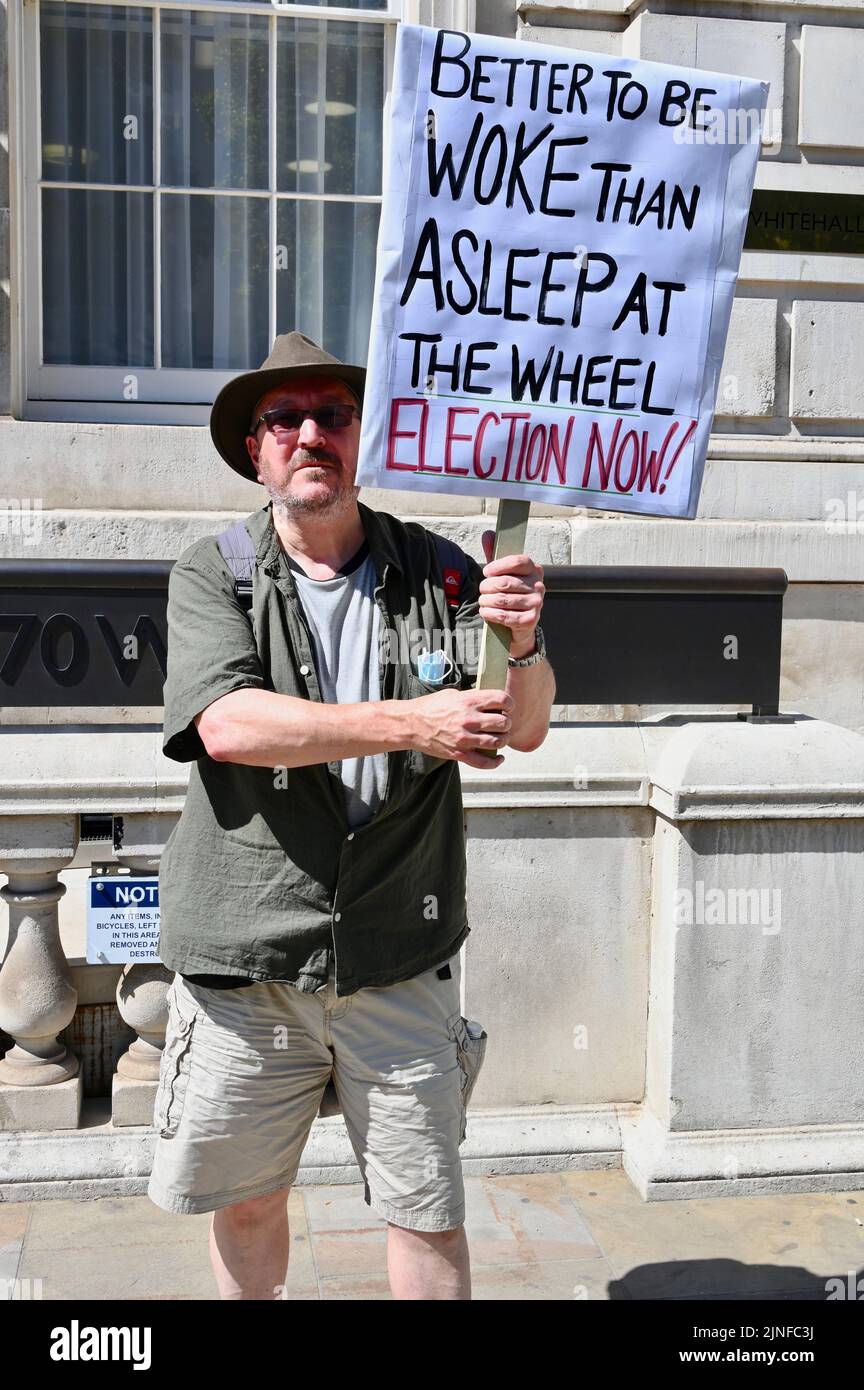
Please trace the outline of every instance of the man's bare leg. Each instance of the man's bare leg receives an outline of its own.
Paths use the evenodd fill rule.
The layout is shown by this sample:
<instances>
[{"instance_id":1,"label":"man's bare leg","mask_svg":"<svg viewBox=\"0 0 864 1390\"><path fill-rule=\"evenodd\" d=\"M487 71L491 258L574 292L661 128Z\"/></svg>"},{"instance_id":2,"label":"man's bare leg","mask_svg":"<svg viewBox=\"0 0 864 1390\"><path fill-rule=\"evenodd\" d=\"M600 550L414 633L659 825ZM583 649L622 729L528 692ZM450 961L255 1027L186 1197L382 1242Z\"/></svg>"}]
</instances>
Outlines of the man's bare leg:
<instances>
[{"instance_id":1,"label":"man's bare leg","mask_svg":"<svg viewBox=\"0 0 864 1390\"><path fill-rule=\"evenodd\" d=\"M445 1231L433 1232L407 1229L388 1222L388 1273L393 1299L401 1300L471 1300L471 1288L469 1252L463 1225Z\"/></svg>"},{"instance_id":2,"label":"man's bare leg","mask_svg":"<svg viewBox=\"0 0 864 1390\"><path fill-rule=\"evenodd\" d=\"M289 1254L289 1234L287 1204L290 1187L276 1192L230 1205L213 1212L208 1246L221 1300L279 1300L286 1276Z\"/></svg>"}]
</instances>

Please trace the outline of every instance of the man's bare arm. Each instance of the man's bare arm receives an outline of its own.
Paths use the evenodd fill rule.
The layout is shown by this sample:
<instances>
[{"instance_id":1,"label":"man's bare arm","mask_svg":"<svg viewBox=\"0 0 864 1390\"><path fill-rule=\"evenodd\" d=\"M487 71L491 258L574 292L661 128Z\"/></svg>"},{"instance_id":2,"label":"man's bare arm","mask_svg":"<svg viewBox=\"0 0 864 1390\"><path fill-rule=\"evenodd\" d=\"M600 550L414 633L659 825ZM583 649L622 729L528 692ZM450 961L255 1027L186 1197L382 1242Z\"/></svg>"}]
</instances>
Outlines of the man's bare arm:
<instances>
[{"instance_id":1,"label":"man's bare arm","mask_svg":"<svg viewBox=\"0 0 864 1390\"><path fill-rule=\"evenodd\" d=\"M407 748L407 727L395 701L342 704L323 703L249 687L225 694L196 716L194 721L209 756L216 761L235 762L252 766L301 766Z\"/></svg>"},{"instance_id":2,"label":"man's bare arm","mask_svg":"<svg viewBox=\"0 0 864 1390\"><path fill-rule=\"evenodd\" d=\"M518 751L533 751L542 745L548 733L551 710L556 691L556 681L550 664L545 660L530 667L518 668L508 667L506 687L515 702L508 745Z\"/></svg>"},{"instance_id":3,"label":"man's bare arm","mask_svg":"<svg viewBox=\"0 0 864 1390\"><path fill-rule=\"evenodd\" d=\"M340 704L310 700L246 686L220 697L194 717L194 722L208 755L215 760L262 767L297 767L412 748L436 757L452 758L478 768L495 767L503 760L472 752L479 747L497 751L509 736L513 699L506 691L443 691L410 700L389 700Z\"/></svg>"}]
</instances>

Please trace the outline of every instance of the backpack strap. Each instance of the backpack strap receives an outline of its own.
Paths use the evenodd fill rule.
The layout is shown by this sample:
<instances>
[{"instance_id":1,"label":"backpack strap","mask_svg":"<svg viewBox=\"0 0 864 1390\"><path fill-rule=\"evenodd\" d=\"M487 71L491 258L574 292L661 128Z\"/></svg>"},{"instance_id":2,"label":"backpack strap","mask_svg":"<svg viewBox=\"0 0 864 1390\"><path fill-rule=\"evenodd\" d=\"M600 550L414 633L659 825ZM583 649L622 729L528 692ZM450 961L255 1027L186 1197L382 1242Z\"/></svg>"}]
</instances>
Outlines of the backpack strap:
<instances>
[{"instance_id":1,"label":"backpack strap","mask_svg":"<svg viewBox=\"0 0 864 1390\"><path fill-rule=\"evenodd\" d=\"M468 567L466 555L456 543L441 535L430 532L435 543L442 575L446 599L449 609L455 612L460 605L462 590L468 575Z\"/></svg>"},{"instance_id":2,"label":"backpack strap","mask_svg":"<svg viewBox=\"0 0 864 1390\"><path fill-rule=\"evenodd\" d=\"M251 612L255 555L254 545L243 521L238 521L215 537L220 551L235 579L235 594L247 613Z\"/></svg>"}]
</instances>

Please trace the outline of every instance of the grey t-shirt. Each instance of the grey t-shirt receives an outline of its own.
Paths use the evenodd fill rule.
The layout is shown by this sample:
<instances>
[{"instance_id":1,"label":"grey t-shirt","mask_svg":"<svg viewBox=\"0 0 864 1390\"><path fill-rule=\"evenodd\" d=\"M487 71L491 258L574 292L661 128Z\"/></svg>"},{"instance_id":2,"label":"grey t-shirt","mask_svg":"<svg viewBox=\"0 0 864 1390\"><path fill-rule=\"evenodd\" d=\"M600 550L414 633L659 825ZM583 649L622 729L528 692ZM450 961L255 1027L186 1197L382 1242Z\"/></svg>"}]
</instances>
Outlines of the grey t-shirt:
<instances>
[{"instance_id":1,"label":"grey t-shirt","mask_svg":"<svg viewBox=\"0 0 864 1390\"><path fill-rule=\"evenodd\" d=\"M374 600L375 569L366 541L336 575L328 579L312 579L292 557L286 554L313 640L316 667L322 698L327 702L354 703L380 699L378 652L380 611ZM353 830L370 820L380 806L385 787L388 760L386 753L341 760L340 773L345 790L347 819ZM336 978L331 953L329 980Z\"/></svg>"},{"instance_id":2,"label":"grey t-shirt","mask_svg":"<svg viewBox=\"0 0 864 1390\"><path fill-rule=\"evenodd\" d=\"M317 674L323 700L343 704L380 700L378 657L380 612L374 599L375 569L366 541L334 577L327 579L312 579L291 556L286 555L313 639ZM388 759L386 752L341 760L340 773L345 789L347 819L353 830L369 821L381 805L386 782Z\"/></svg>"}]
</instances>

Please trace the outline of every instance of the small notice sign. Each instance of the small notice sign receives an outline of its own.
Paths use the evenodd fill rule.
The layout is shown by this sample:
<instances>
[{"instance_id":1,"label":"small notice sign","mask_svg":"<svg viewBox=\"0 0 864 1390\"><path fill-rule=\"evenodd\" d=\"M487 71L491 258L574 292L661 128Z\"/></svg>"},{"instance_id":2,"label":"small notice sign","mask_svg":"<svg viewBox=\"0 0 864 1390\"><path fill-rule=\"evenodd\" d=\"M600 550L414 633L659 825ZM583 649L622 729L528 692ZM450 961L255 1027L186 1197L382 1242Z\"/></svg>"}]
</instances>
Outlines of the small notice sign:
<instances>
[{"instance_id":1,"label":"small notice sign","mask_svg":"<svg viewBox=\"0 0 864 1390\"><path fill-rule=\"evenodd\" d=\"M157 951L160 927L158 875L133 876L105 874L88 878L87 961L92 964L159 962Z\"/></svg>"}]
</instances>

